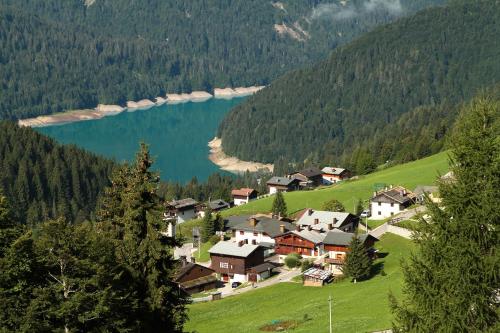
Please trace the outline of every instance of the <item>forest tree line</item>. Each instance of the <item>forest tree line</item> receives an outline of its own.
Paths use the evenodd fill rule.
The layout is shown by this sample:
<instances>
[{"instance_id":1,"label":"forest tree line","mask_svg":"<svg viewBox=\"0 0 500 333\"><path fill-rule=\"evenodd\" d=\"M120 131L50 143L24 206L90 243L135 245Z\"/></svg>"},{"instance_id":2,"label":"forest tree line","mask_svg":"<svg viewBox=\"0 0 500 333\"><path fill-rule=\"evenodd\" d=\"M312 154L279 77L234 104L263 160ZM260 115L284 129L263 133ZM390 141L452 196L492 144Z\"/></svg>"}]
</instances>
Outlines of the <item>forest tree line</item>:
<instances>
[{"instance_id":1,"label":"forest tree line","mask_svg":"<svg viewBox=\"0 0 500 333\"><path fill-rule=\"evenodd\" d=\"M311 19L313 8L329 1L323 0L293 1L285 2L285 10L274 7L270 1L228 1L222 0L200 1L151 0L147 1L118 0L114 1L96 1L88 7L82 0L1 0L0 8L0 119L19 119L69 110L91 108L100 103L124 105L128 100L150 99L170 93L198 90L212 91L213 87L265 85L288 71L323 59L334 48L349 41L374 27L433 4L442 4L445 0L403 0L404 11L393 13L382 8L376 11L360 12L360 16L333 21L328 15ZM311 36L302 42L279 34L274 30L274 24L286 23L290 26L297 22Z\"/></svg>"},{"instance_id":2,"label":"forest tree line","mask_svg":"<svg viewBox=\"0 0 500 333\"><path fill-rule=\"evenodd\" d=\"M249 98L229 113L218 129L225 153L246 160L273 162L280 158L290 162L322 163L345 166L364 173L387 161L403 162L437 152L442 146L442 137L452 125L461 103L467 101L482 90L500 83L500 63L495 60L500 52L500 45L494 42L500 32L500 5L497 1L458 2L447 7L431 8L383 27L378 28L347 45L336 49L330 58L312 67L290 73L272 83L270 87ZM251 146L241 137L252 138Z\"/></svg>"}]
</instances>

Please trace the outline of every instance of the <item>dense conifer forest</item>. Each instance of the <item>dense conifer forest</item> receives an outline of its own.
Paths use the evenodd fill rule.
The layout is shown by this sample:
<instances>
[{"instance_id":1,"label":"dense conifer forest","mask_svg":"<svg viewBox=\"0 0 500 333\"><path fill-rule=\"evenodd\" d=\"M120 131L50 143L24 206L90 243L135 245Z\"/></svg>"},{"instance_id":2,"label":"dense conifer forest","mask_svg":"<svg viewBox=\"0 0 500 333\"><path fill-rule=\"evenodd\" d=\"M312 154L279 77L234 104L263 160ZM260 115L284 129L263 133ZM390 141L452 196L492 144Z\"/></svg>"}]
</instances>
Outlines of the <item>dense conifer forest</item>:
<instances>
[{"instance_id":1,"label":"dense conifer forest","mask_svg":"<svg viewBox=\"0 0 500 333\"><path fill-rule=\"evenodd\" d=\"M51 0L0 0L0 119L16 119L68 110L94 107L99 103L123 104L128 100L135 100L163 95L167 92L187 92L198 89L210 91L215 87L267 84L288 71L323 59L334 48L349 41L374 27L428 6L445 3L445 0L417 0L383 1L352 0L341 6L340 1L318 0L296 1L232 1L222 0L200 1L154 0L142 1L120 0L113 1ZM275 24L283 28L285 32L278 33Z\"/></svg>"},{"instance_id":2,"label":"dense conifer forest","mask_svg":"<svg viewBox=\"0 0 500 333\"><path fill-rule=\"evenodd\" d=\"M108 160L85 151L74 146L63 146L29 128L20 128L16 125L3 120L0 124L0 189L9 198L10 204L13 208L12 213L16 221L32 225L51 218L63 217L70 221L80 222L90 217L95 209L99 194L109 183L109 179L114 163Z\"/></svg>"},{"instance_id":3,"label":"dense conifer forest","mask_svg":"<svg viewBox=\"0 0 500 333\"><path fill-rule=\"evenodd\" d=\"M275 81L269 87L237 107L226 117L219 129L225 152L243 159L270 162L280 159L292 162L303 161L340 164L352 168L359 173L370 172L376 165L390 161L406 161L422 157L441 150L446 132L453 123L461 103L500 81L500 44L495 42L500 34L500 4L496 1L480 1L468 2L458 1L447 7L431 8L383 27L378 28L347 45L335 50L330 58L310 68L295 71ZM241 138L251 138L252 144L247 141Z\"/></svg>"}]
</instances>

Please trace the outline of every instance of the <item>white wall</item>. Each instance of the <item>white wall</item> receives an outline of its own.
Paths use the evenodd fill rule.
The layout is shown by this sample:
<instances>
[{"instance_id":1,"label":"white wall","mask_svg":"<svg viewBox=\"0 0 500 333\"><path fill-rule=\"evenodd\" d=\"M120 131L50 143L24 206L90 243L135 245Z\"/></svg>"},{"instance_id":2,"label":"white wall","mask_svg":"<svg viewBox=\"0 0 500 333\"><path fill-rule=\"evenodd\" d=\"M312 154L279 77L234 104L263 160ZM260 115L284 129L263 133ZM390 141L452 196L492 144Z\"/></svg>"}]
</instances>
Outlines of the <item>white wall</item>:
<instances>
[{"instance_id":1,"label":"white wall","mask_svg":"<svg viewBox=\"0 0 500 333\"><path fill-rule=\"evenodd\" d=\"M278 192L277 188L273 186L269 186L269 194L274 194Z\"/></svg>"},{"instance_id":2,"label":"white wall","mask_svg":"<svg viewBox=\"0 0 500 333\"><path fill-rule=\"evenodd\" d=\"M248 199L246 199L234 198L234 205L237 206L242 205L248 203Z\"/></svg>"},{"instance_id":3,"label":"white wall","mask_svg":"<svg viewBox=\"0 0 500 333\"><path fill-rule=\"evenodd\" d=\"M177 215L177 223L179 224L184 222L195 218L196 217L196 213L194 209L190 209L192 210L188 210L180 212Z\"/></svg>"},{"instance_id":4,"label":"white wall","mask_svg":"<svg viewBox=\"0 0 500 333\"><path fill-rule=\"evenodd\" d=\"M376 220L379 219L384 219L391 216L391 212L393 216L401 212L400 210L400 206L397 202L393 204L392 208L390 203L382 203L381 202L380 207L378 202L371 202L371 215L370 219ZM379 216L379 212L381 213Z\"/></svg>"},{"instance_id":5,"label":"white wall","mask_svg":"<svg viewBox=\"0 0 500 333\"><path fill-rule=\"evenodd\" d=\"M235 233L235 237L236 241L244 240L247 239L249 244L251 244L252 240L256 240L257 243L264 242L273 243L273 245L276 241L272 238L260 232L257 233L257 236L254 236L253 232L249 231L243 231L243 235L240 234L240 230L236 230Z\"/></svg>"},{"instance_id":6,"label":"white wall","mask_svg":"<svg viewBox=\"0 0 500 333\"><path fill-rule=\"evenodd\" d=\"M233 278L230 279L230 282L240 282L242 283L247 281L247 275L239 274L234 274Z\"/></svg>"}]
</instances>

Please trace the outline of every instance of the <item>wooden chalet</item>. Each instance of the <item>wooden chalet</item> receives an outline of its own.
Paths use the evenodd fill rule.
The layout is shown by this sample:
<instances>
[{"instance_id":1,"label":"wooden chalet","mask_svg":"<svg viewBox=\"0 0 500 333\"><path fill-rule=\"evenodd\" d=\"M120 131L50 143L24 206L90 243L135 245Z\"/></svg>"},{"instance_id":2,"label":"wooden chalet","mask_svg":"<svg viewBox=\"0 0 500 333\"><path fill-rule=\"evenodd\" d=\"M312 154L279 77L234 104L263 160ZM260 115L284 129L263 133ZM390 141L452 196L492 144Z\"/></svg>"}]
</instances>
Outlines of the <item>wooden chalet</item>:
<instances>
[{"instance_id":1,"label":"wooden chalet","mask_svg":"<svg viewBox=\"0 0 500 333\"><path fill-rule=\"evenodd\" d=\"M243 188L239 189L233 189L231 193L234 203L235 207L236 206L248 203L248 202L257 198L257 192L255 189L247 188Z\"/></svg>"},{"instance_id":2,"label":"wooden chalet","mask_svg":"<svg viewBox=\"0 0 500 333\"><path fill-rule=\"evenodd\" d=\"M288 192L296 190L300 189L299 188L300 180L296 178L288 177L277 177L275 176L270 179L266 182L267 188L268 186L268 193L270 194L274 194L278 192Z\"/></svg>"},{"instance_id":3,"label":"wooden chalet","mask_svg":"<svg viewBox=\"0 0 500 333\"><path fill-rule=\"evenodd\" d=\"M307 168L294 173L293 173L287 176L290 178L294 178L299 180L299 185L302 187L313 187L321 185L323 181L322 171L317 168Z\"/></svg>"},{"instance_id":4,"label":"wooden chalet","mask_svg":"<svg viewBox=\"0 0 500 333\"><path fill-rule=\"evenodd\" d=\"M320 171L322 171L322 175L323 181L325 184L333 184L347 179L351 177L351 173L349 170L341 168L335 167L325 167Z\"/></svg>"},{"instance_id":5,"label":"wooden chalet","mask_svg":"<svg viewBox=\"0 0 500 333\"><path fill-rule=\"evenodd\" d=\"M215 275L215 271L207 267L198 264L193 261L191 262L186 262L185 258L181 258L181 267L176 276L174 282L179 284L180 287L189 294L192 294L209 290L215 289L217 286L217 279Z\"/></svg>"}]
</instances>

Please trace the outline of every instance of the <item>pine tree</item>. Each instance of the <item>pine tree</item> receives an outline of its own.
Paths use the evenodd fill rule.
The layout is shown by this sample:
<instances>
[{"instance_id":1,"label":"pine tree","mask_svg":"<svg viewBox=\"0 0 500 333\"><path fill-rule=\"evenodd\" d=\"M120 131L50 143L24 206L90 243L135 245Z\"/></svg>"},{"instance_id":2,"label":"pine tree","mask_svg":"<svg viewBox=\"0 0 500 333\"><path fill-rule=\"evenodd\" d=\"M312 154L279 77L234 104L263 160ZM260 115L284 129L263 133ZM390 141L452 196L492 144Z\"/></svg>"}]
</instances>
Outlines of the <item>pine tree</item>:
<instances>
[{"instance_id":1,"label":"pine tree","mask_svg":"<svg viewBox=\"0 0 500 333\"><path fill-rule=\"evenodd\" d=\"M323 210L327 211L336 212L345 212L345 208L341 202L335 199L331 199L323 204Z\"/></svg>"},{"instance_id":2,"label":"pine tree","mask_svg":"<svg viewBox=\"0 0 500 333\"><path fill-rule=\"evenodd\" d=\"M344 264L342 268L344 275L351 278L354 283L362 279L368 278L371 270L372 261L367 254L367 249L356 234L353 238L349 246L349 251L346 256Z\"/></svg>"},{"instance_id":3,"label":"pine tree","mask_svg":"<svg viewBox=\"0 0 500 333\"><path fill-rule=\"evenodd\" d=\"M287 215L287 206L283 195L282 192L278 191L275 196L272 206L272 214L280 217L286 217Z\"/></svg>"},{"instance_id":4,"label":"pine tree","mask_svg":"<svg viewBox=\"0 0 500 333\"><path fill-rule=\"evenodd\" d=\"M128 284L129 294L123 302L126 308L121 317L125 321L124 325L133 331L149 332L154 331L182 332L182 327L186 319L185 306L187 302L186 296L173 281L177 262L172 258L173 246L177 245L175 240L166 236L162 232L167 231L167 225L162 219L162 205L157 192L159 179L158 175L150 171L152 163L146 144L142 144L134 165L124 167L116 173L112 180L112 188L106 191L111 197L103 201L99 215L102 225L102 230L109 231L114 238L118 263L120 268L119 275L124 281L120 285Z\"/></svg>"},{"instance_id":5,"label":"pine tree","mask_svg":"<svg viewBox=\"0 0 500 333\"><path fill-rule=\"evenodd\" d=\"M212 215L212 210L208 207L205 211L205 213L204 217L202 221L202 242L207 242L210 238L211 236L215 234L216 230L215 226L215 222Z\"/></svg>"},{"instance_id":6,"label":"pine tree","mask_svg":"<svg viewBox=\"0 0 500 333\"><path fill-rule=\"evenodd\" d=\"M360 216L364 209L363 205L363 201L360 199L358 199L356 207L355 215Z\"/></svg>"},{"instance_id":7,"label":"pine tree","mask_svg":"<svg viewBox=\"0 0 500 333\"><path fill-rule=\"evenodd\" d=\"M442 208L427 200L428 213L431 218L429 222L423 220L416 239L418 250L403 267L404 279L404 299L399 305L392 295L392 304L396 319L394 326L396 332L498 332L500 328L499 319L499 303L495 299L500 283L500 241L499 237L500 217L500 127L500 103L483 98L474 100L459 119L452 141L452 154L450 158L450 165L455 177L455 181L440 181L439 188L442 199Z\"/></svg>"},{"instance_id":8,"label":"pine tree","mask_svg":"<svg viewBox=\"0 0 500 333\"><path fill-rule=\"evenodd\" d=\"M4 256L5 251L6 251L13 241L19 237L22 232L22 228L20 224L15 223L11 211L10 206L5 195L4 197L0 189L0 259Z\"/></svg>"}]
</instances>

